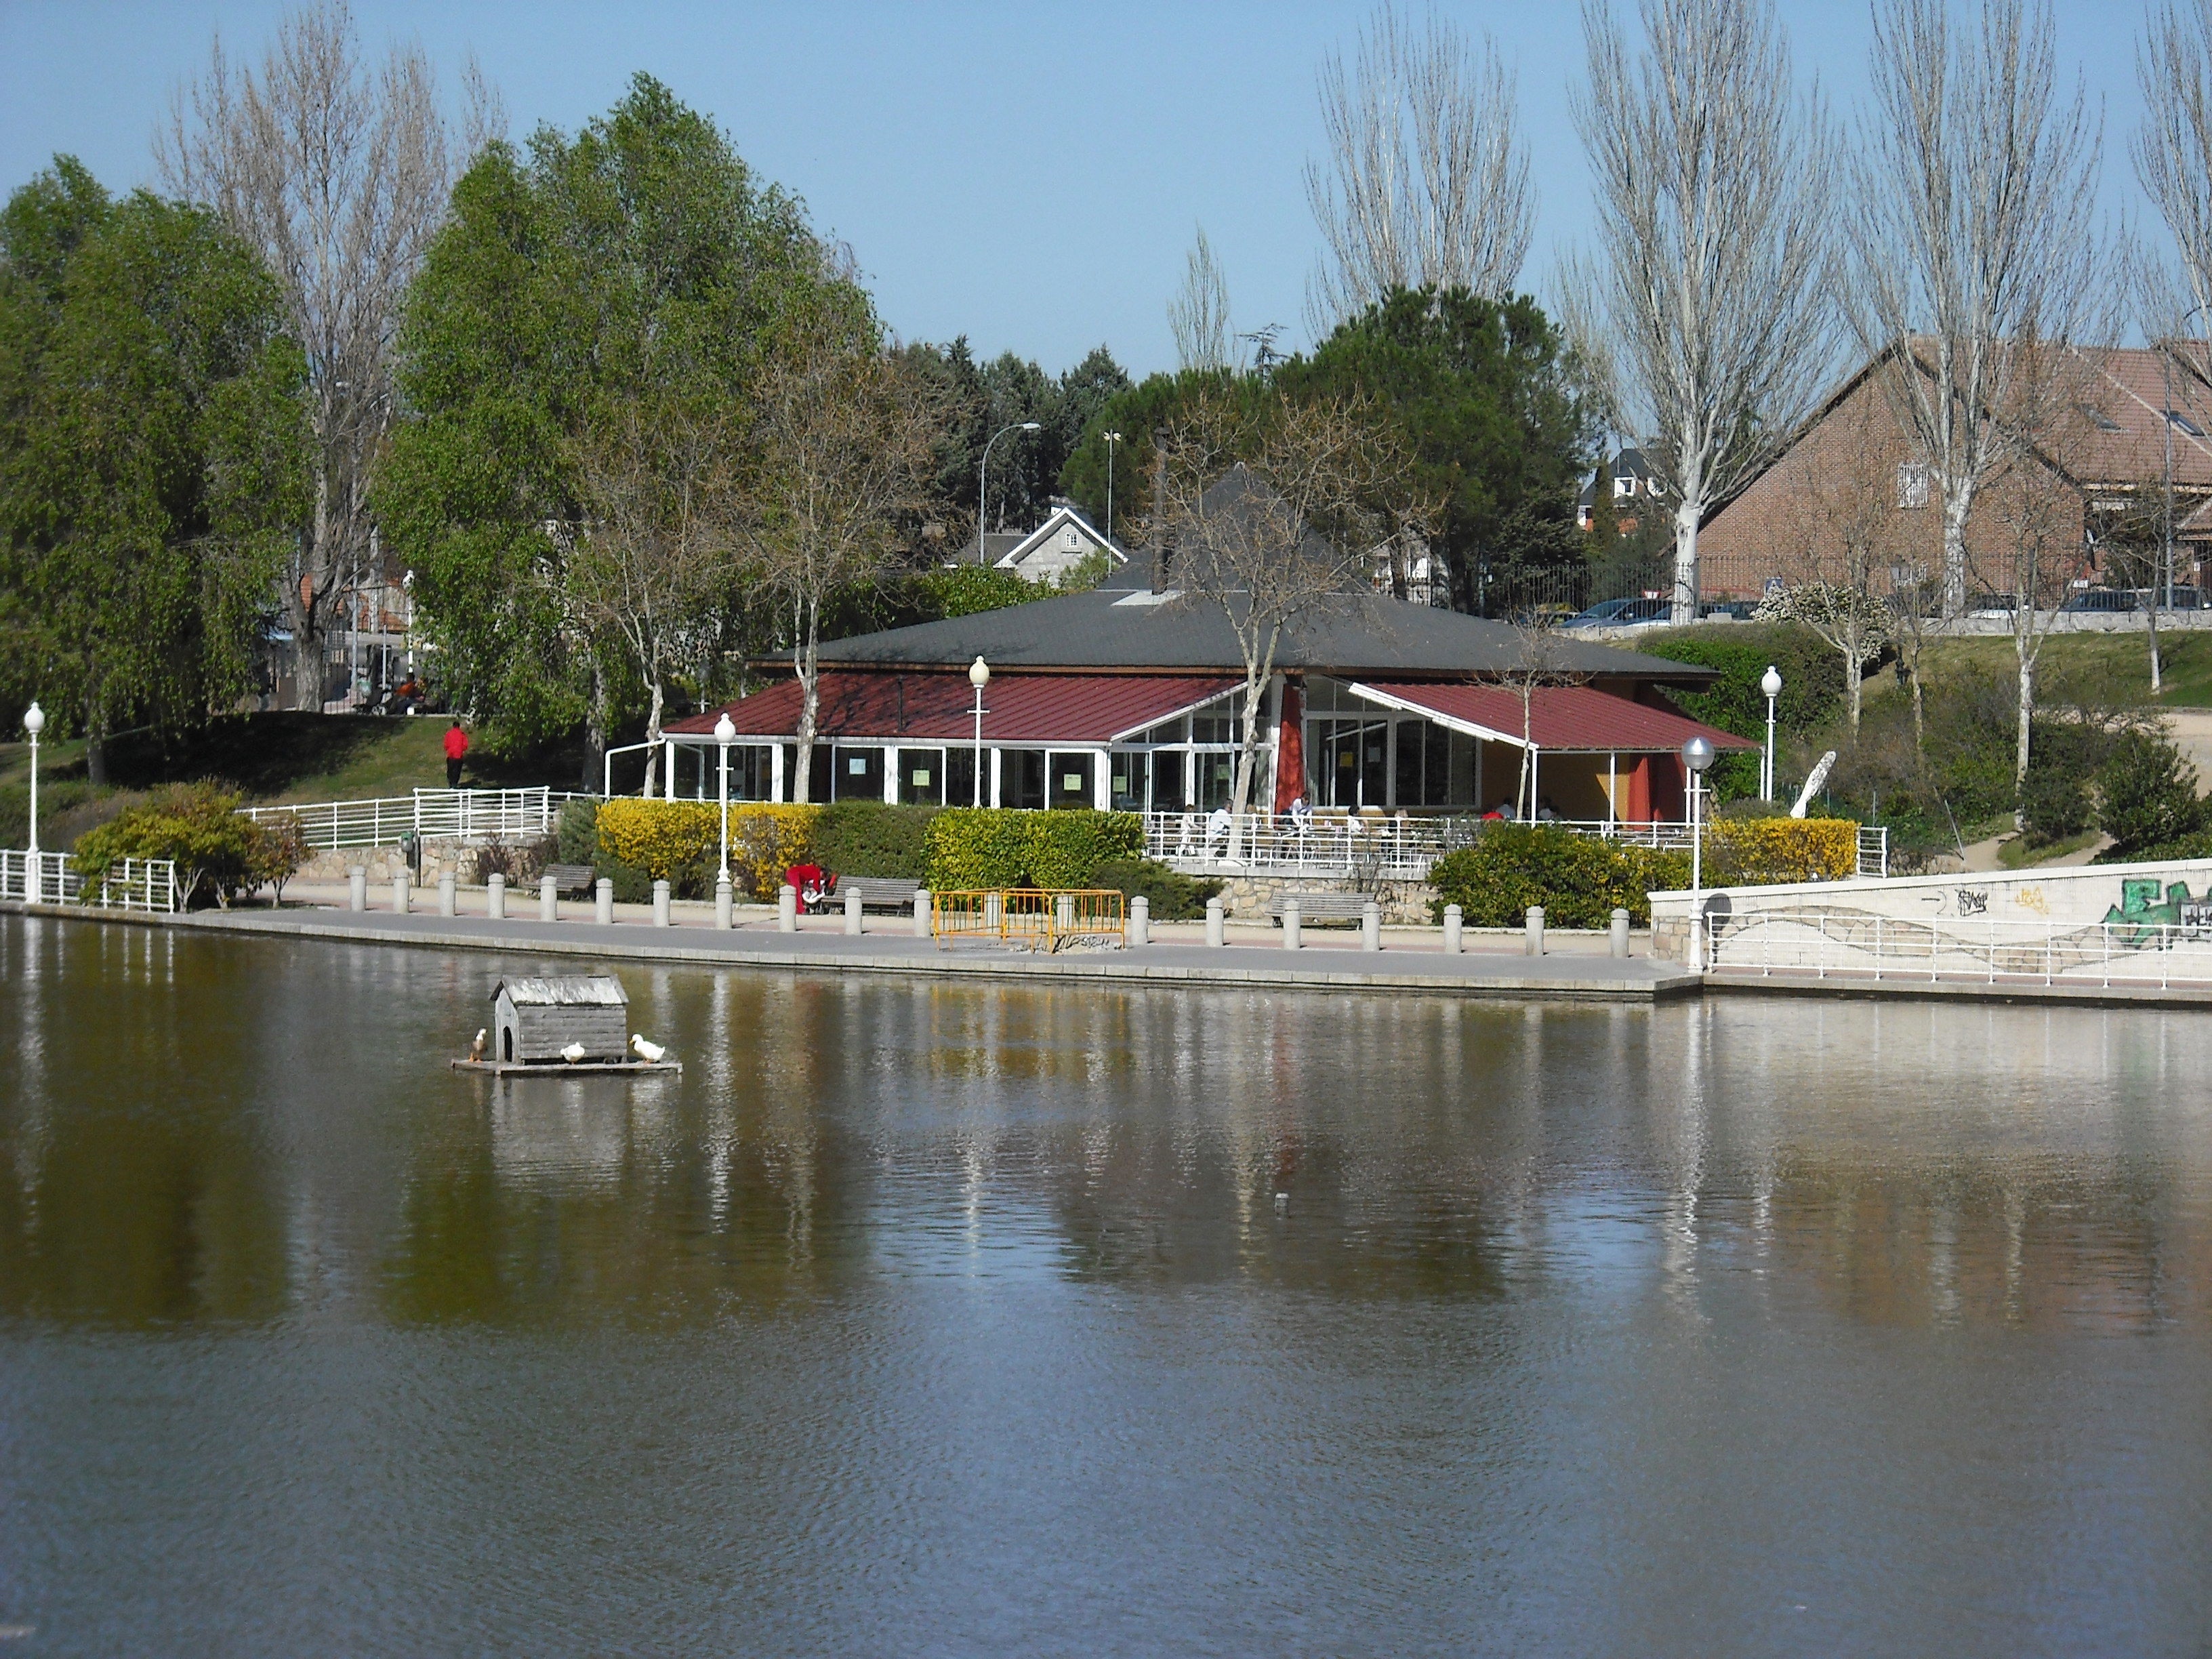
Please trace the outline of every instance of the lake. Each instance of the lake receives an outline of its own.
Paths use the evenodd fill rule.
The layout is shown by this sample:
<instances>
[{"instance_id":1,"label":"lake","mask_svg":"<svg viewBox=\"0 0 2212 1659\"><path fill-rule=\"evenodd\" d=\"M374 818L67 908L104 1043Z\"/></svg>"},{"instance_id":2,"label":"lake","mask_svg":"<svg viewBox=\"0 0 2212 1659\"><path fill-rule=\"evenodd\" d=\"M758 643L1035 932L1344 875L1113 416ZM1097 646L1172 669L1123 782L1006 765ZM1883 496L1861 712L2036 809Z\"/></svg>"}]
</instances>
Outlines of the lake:
<instances>
[{"instance_id":1,"label":"lake","mask_svg":"<svg viewBox=\"0 0 2212 1659\"><path fill-rule=\"evenodd\" d=\"M494 1080L452 1072L502 972L562 971L544 961L0 917L0 1654L1709 1654L2201 1652L2212 1629L2212 1013L1730 998L1654 1008L1480 1003L1426 996L1024 987L624 967L632 1024L685 1064L681 1078Z\"/></svg>"}]
</instances>

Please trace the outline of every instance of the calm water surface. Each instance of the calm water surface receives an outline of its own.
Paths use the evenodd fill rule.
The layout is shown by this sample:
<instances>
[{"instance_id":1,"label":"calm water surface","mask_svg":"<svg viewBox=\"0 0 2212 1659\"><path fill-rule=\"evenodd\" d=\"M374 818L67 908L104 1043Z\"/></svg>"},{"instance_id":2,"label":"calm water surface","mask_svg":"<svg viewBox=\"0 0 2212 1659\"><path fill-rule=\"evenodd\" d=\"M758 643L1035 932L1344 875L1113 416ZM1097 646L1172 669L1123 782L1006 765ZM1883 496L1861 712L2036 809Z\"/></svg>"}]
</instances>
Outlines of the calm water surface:
<instances>
[{"instance_id":1,"label":"calm water surface","mask_svg":"<svg viewBox=\"0 0 2212 1659\"><path fill-rule=\"evenodd\" d=\"M639 968L624 971L635 1024L685 1061L682 1079L486 1082L445 1068L486 1015L498 959L0 921L0 1654L2203 1653L2212 1627L2212 1014L1729 1001L1662 1010L1486 1006L1416 998L1000 988Z\"/></svg>"}]
</instances>

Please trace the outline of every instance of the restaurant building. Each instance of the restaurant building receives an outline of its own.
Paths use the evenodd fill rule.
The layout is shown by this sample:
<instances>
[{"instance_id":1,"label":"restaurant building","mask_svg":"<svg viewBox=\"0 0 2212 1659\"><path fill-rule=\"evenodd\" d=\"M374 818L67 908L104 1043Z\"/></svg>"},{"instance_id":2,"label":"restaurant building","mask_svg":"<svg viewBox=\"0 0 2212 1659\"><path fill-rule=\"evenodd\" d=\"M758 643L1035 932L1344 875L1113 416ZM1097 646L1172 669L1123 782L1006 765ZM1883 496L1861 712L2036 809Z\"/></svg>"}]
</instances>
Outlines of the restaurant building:
<instances>
[{"instance_id":1,"label":"restaurant building","mask_svg":"<svg viewBox=\"0 0 2212 1659\"><path fill-rule=\"evenodd\" d=\"M1230 802L1241 729L1243 669L1235 631L1217 604L1145 586L1127 568L1095 590L839 641L820 647L820 702L807 799L817 802L859 799L912 804L1201 813ZM1710 684L1713 671L1629 651L1358 592L1329 599L1285 638L1262 697L1263 741L1252 802L1281 814L1301 795L1318 811L1442 814L1544 804L1561 819L1605 823L1680 820L1685 810L1681 744L1701 734L1722 750L1756 746L1685 716L1667 694ZM737 732L729 759L732 799L793 800L801 691L795 677L667 727L669 789L688 799L716 797L716 718L726 711ZM990 671L980 722L968 670L981 657Z\"/></svg>"}]
</instances>

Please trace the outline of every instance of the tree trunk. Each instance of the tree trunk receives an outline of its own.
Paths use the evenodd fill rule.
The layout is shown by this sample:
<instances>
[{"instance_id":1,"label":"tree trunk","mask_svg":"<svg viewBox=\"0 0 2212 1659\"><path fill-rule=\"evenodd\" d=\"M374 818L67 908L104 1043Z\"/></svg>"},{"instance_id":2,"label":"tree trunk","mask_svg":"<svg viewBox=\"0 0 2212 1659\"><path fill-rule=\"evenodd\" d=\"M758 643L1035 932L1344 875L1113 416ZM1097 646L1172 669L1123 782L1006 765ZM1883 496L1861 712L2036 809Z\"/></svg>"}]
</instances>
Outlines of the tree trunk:
<instances>
[{"instance_id":1,"label":"tree trunk","mask_svg":"<svg viewBox=\"0 0 2212 1659\"><path fill-rule=\"evenodd\" d=\"M664 687L658 676L650 678L650 700L646 736L647 755L643 793L647 799L654 798L659 766L662 757L661 726L665 697ZM661 794L672 799L673 781L672 774L666 781Z\"/></svg>"},{"instance_id":2,"label":"tree trunk","mask_svg":"<svg viewBox=\"0 0 2212 1659\"><path fill-rule=\"evenodd\" d=\"M585 749L581 784L585 793L596 793L605 786L605 768L608 722L607 692L603 669L594 654L592 663L592 690L586 718Z\"/></svg>"},{"instance_id":3,"label":"tree trunk","mask_svg":"<svg viewBox=\"0 0 2212 1659\"><path fill-rule=\"evenodd\" d=\"M1861 726L1863 674L1863 651L1855 641L1853 647L1845 653L1845 672L1849 704L1850 726L1855 738Z\"/></svg>"},{"instance_id":4,"label":"tree trunk","mask_svg":"<svg viewBox=\"0 0 2212 1659\"><path fill-rule=\"evenodd\" d=\"M316 466L314 513L301 567L287 594L285 607L292 636L293 708L299 711L319 712L322 702L322 669L319 638L316 626L315 603L321 597L319 576L328 565L327 552L331 527L328 466L319 458Z\"/></svg>"},{"instance_id":5,"label":"tree trunk","mask_svg":"<svg viewBox=\"0 0 2212 1659\"><path fill-rule=\"evenodd\" d=\"M2148 637L2150 658L2150 688L2153 695L2160 695L2162 690L2162 667L2158 623L2160 590L2154 580L2151 593L2151 602L2148 611Z\"/></svg>"},{"instance_id":6,"label":"tree trunk","mask_svg":"<svg viewBox=\"0 0 2212 1659\"><path fill-rule=\"evenodd\" d=\"M109 782L106 722L95 678L86 696L87 769L88 781L94 786L104 787Z\"/></svg>"},{"instance_id":7,"label":"tree trunk","mask_svg":"<svg viewBox=\"0 0 2212 1659\"><path fill-rule=\"evenodd\" d=\"M2015 757L2015 788L2023 783L2029 766L2032 720L2034 706L2034 658L2026 648L2025 641L2015 635L2018 660L2016 750Z\"/></svg>"},{"instance_id":8,"label":"tree trunk","mask_svg":"<svg viewBox=\"0 0 2212 1659\"><path fill-rule=\"evenodd\" d=\"M804 620L795 617L799 636L794 646L794 668L802 689L802 706L796 733L795 775L787 793L792 803L805 804L811 800L811 762L818 722L818 670L817 653L818 607L804 606Z\"/></svg>"},{"instance_id":9,"label":"tree trunk","mask_svg":"<svg viewBox=\"0 0 2212 1659\"><path fill-rule=\"evenodd\" d=\"M1675 510L1675 556L1671 620L1676 626L1697 621L1699 583L1698 542L1699 514L1697 505L1686 498Z\"/></svg>"},{"instance_id":10,"label":"tree trunk","mask_svg":"<svg viewBox=\"0 0 2212 1659\"><path fill-rule=\"evenodd\" d=\"M1231 817L1241 820L1247 811L1256 768L1259 723L1264 702L1265 678L1255 685L1255 667L1248 666L1237 769L1232 787Z\"/></svg>"},{"instance_id":11,"label":"tree trunk","mask_svg":"<svg viewBox=\"0 0 2212 1659\"><path fill-rule=\"evenodd\" d=\"M1965 488L1946 494L1943 500L1943 524L1942 614L1948 619L1962 616L1966 608L1966 572L1965 527L1972 503L1972 490Z\"/></svg>"}]
</instances>

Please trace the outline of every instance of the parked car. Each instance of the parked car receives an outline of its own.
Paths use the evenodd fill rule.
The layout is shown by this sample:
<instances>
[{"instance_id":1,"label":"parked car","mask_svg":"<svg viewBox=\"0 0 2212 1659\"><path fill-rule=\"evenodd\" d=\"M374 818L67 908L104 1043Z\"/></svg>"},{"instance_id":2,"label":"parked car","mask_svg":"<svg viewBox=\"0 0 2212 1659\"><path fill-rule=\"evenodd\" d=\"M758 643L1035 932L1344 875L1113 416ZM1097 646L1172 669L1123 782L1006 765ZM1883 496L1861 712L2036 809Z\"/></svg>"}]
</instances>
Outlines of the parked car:
<instances>
[{"instance_id":1,"label":"parked car","mask_svg":"<svg viewBox=\"0 0 2212 1659\"><path fill-rule=\"evenodd\" d=\"M2193 611L2206 607L2207 597L2203 591L2192 585L2175 584L2169 592L2163 590L2145 590L2142 596L2142 604L2147 609L2154 594L2160 599L2161 608L2179 611Z\"/></svg>"},{"instance_id":2,"label":"parked car","mask_svg":"<svg viewBox=\"0 0 2212 1659\"><path fill-rule=\"evenodd\" d=\"M1624 626L1667 621L1671 615L1671 601L1664 599L1624 598L1601 602L1567 619L1561 626L1563 629Z\"/></svg>"},{"instance_id":3,"label":"parked car","mask_svg":"<svg viewBox=\"0 0 2212 1659\"><path fill-rule=\"evenodd\" d=\"M1705 601L1699 607L1700 617L1748 621L1753 619L1760 601L1747 599Z\"/></svg>"},{"instance_id":4,"label":"parked car","mask_svg":"<svg viewBox=\"0 0 2212 1659\"><path fill-rule=\"evenodd\" d=\"M2131 612L2140 608L2136 595L2130 591L2100 587L2091 587L2071 592L2060 608L2063 613Z\"/></svg>"}]
</instances>

